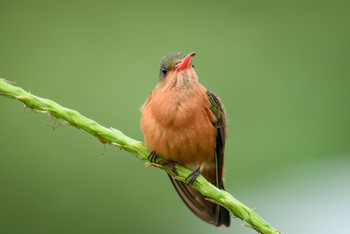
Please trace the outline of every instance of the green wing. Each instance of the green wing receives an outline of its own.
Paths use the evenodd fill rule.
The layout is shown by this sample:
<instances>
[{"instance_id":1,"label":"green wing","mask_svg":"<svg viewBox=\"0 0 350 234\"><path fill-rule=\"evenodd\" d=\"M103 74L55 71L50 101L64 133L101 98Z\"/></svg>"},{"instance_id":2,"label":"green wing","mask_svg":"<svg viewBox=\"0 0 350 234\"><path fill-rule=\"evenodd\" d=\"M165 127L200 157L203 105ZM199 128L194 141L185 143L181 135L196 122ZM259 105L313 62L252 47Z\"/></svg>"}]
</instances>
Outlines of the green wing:
<instances>
[{"instance_id":1,"label":"green wing","mask_svg":"<svg viewBox=\"0 0 350 234\"><path fill-rule=\"evenodd\" d=\"M224 190L223 177L224 155L225 143L226 139L227 127L227 120L224 108L219 99L217 96L208 90L207 91L207 96L211 104L210 109L216 118L216 121L212 124L216 127L217 131L216 142L216 162L217 178L216 176L217 187Z\"/></svg>"},{"instance_id":2,"label":"green wing","mask_svg":"<svg viewBox=\"0 0 350 234\"><path fill-rule=\"evenodd\" d=\"M215 148L216 156L216 186L221 189L224 189L223 177L224 161L224 152L227 130L227 120L224 108L217 96L208 90L207 91L207 96L209 100L211 105L209 108L212 112L216 118L216 121L212 123L217 128L216 145L216 150ZM224 208L218 205L216 213L218 218L218 223L226 226L230 226L230 212Z\"/></svg>"}]
</instances>

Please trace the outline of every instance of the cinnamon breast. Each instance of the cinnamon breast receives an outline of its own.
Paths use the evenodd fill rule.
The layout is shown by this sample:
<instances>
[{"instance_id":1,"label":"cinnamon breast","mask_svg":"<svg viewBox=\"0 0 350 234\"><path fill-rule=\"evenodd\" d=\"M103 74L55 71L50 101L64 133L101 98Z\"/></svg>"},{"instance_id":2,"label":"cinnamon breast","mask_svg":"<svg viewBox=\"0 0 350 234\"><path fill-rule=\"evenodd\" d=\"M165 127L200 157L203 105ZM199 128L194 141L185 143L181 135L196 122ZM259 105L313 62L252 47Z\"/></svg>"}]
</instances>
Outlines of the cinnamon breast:
<instances>
[{"instance_id":1,"label":"cinnamon breast","mask_svg":"<svg viewBox=\"0 0 350 234\"><path fill-rule=\"evenodd\" d=\"M145 138L145 142L148 147L157 154L168 160L172 160L184 165L191 166L196 166L214 158L216 130L212 123L215 121L215 117L209 108L210 103L206 95L206 90L201 84L197 83L193 88L183 90L177 89L171 89L159 87L153 91L142 108L143 112L141 120L141 125Z\"/></svg>"}]
</instances>

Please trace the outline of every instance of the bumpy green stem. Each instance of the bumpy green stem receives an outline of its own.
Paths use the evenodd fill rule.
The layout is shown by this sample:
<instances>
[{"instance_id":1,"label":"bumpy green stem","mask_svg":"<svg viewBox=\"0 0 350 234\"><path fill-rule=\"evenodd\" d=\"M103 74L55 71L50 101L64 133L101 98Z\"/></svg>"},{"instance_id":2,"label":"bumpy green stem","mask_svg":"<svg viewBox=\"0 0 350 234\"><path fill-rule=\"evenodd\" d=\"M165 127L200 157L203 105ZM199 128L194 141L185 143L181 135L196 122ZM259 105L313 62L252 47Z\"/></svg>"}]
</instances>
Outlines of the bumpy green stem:
<instances>
[{"instance_id":1,"label":"bumpy green stem","mask_svg":"<svg viewBox=\"0 0 350 234\"><path fill-rule=\"evenodd\" d=\"M148 162L148 156L150 152L146 145L139 141L132 139L125 135L121 131L111 128L107 128L100 125L96 122L83 116L79 112L61 106L53 101L33 95L25 91L21 88L11 84L4 79L0 79L0 95L19 100L24 103L26 107L45 113L47 113L56 118L65 120L67 124L84 130L96 137L103 143L107 143L115 145L135 155L142 160ZM211 201L221 205L228 209L233 215L247 222L246 226L250 227L261 233L279 233L272 226L259 216L251 209L240 202L227 192L219 189L207 181L203 176L199 175L192 185ZM184 181L192 171L183 166L176 164L176 169L179 175L175 175L167 165L162 165L151 163L149 165L161 168L178 180Z\"/></svg>"}]
</instances>

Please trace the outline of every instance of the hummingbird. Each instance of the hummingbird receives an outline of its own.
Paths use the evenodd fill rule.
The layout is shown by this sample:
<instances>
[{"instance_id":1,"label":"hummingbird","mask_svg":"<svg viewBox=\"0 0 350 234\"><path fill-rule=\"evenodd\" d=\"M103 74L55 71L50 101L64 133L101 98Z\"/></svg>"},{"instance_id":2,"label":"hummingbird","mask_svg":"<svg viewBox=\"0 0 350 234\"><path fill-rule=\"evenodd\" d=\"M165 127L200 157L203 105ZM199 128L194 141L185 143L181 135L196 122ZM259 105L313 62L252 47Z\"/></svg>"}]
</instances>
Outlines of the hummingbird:
<instances>
[{"instance_id":1,"label":"hummingbird","mask_svg":"<svg viewBox=\"0 0 350 234\"><path fill-rule=\"evenodd\" d=\"M152 152L149 157L151 162L156 162L157 154L167 161L159 162L168 164L176 175L175 162L194 170L187 178L185 183L169 177L176 191L188 208L197 216L204 221L218 227L222 225L230 226L230 214L228 210L207 200L205 196L191 186L200 173L211 183L220 189L224 189L223 177L224 165L224 152L227 129L227 120L224 108L217 96L200 84L192 62L195 52L187 54L178 52L174 52L165 55L161 61L158 82L142 107L141 128L144 135L145 142Z\"/></svg>"}]
</instances>

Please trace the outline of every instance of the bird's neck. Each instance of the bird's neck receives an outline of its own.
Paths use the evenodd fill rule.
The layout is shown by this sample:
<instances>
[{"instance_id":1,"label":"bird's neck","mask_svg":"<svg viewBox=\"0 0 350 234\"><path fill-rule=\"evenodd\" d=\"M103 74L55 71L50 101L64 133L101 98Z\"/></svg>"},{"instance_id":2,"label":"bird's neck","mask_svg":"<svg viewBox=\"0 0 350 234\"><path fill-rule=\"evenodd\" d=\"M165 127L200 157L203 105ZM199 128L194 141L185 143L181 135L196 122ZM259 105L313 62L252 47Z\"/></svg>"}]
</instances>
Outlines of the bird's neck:
<instances>
[{"instance_id":1,"label":"bird's neck","mask_svg":"<svg viewBox=\"0 0 350 234\"><path fill-rule=\"evenodd\" d=\"M159 83L159 88L164 89L174 89L178 91L186 91L199 85L198 78L194 70L192 69L187 69L179 71L174 71L170 74L169 75L166 80L164 80L160 85Z\"/></svg>"}]
</instances>

